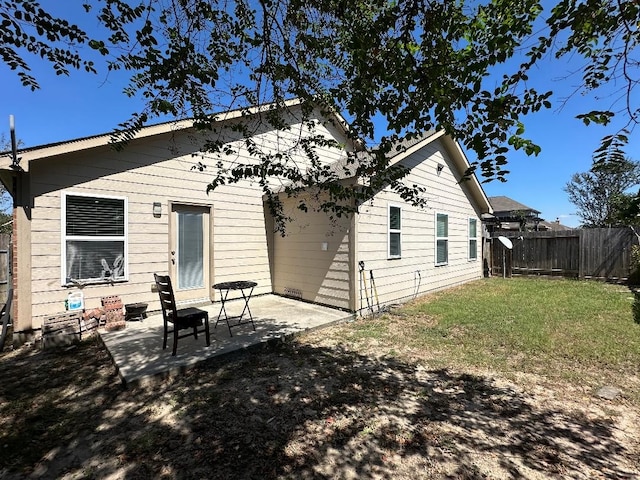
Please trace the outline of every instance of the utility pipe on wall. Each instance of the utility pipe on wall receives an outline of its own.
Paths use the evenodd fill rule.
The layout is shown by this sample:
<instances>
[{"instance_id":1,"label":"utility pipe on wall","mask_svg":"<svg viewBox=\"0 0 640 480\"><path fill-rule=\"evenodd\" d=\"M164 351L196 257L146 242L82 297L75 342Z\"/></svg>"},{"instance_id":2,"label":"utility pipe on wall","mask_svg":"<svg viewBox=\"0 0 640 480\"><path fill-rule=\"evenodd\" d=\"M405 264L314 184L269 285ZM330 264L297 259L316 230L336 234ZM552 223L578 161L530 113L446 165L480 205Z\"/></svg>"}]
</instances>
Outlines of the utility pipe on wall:
<instances>
[{"instance_id":1,"label":"utility pipe on wall","mask_svg":"<svg viewBox=\"0 0 640 480\"><path fill-rule=\"evenodd\" d=\"M12 151L12 166L17 167L19 163L19 160L17 156L17 144L15 130L15 123L14 116L10 114L9 119L10 131L10 135Z\"/></svg>"}]
</instances>

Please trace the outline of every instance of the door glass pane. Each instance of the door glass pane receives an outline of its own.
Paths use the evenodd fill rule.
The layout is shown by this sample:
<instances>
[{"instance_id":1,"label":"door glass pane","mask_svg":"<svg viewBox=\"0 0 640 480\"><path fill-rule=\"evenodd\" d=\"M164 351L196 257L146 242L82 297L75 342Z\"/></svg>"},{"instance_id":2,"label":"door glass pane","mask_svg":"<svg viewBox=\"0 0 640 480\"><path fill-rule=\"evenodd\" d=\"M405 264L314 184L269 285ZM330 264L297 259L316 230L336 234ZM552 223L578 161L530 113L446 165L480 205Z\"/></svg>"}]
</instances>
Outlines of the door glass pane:
<instances>
[{"instance_id":1,"label":"door glass pane","mask_svg":"<svg viewBox=\"0 0 640 480\"><path fill-rule=\"evenodd\" d=\"M178 246L177 250L178 264L178 288L183 289L200 288L204 286L203 232L203 214L194 212L177 212L178 222Z\"/></svg>"}]
</instances>

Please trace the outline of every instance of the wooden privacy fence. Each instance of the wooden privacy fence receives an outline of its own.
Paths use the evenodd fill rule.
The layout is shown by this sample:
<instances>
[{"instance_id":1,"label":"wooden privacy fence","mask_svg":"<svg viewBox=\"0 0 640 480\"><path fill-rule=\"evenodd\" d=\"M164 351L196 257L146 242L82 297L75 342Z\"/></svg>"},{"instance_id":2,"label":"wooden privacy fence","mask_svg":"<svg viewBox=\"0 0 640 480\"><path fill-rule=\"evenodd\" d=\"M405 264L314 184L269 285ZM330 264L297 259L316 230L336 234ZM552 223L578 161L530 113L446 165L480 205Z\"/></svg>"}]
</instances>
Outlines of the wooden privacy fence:
<instances>
[{"instance_id":1,"label":"wooden privacy fence","mask_svg":"<svg viewBox=\"0 0 640 480\"><path fill-rule=\"evenodd\" d=\"M489 243L489 258L492 274L497 276L526 275L553 275L578 278L587 278L617 281L626 281L631 273L631 247L638 244L638 238L630 227L617 228L580 229L564 231L522 232L495 232ZM510 252L498 239L498 235L511 239L513 248ZM640 228L635 229L640 232Z\"/></svg>"}]
</instances>

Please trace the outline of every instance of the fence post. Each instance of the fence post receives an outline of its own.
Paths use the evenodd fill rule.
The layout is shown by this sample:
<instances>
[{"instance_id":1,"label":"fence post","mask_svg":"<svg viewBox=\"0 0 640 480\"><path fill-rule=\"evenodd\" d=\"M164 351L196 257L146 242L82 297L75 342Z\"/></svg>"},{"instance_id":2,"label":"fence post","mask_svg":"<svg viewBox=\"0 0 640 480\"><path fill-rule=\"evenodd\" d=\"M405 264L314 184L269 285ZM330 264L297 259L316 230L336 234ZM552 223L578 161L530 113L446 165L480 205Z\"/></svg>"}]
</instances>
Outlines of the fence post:
<instances>
[{"instance_id":1,"label":"fence post","mask_svg":"<svg viewBox=\"0 0 640 480\"><path fill-rule=\"evenodd\" d=\"M584 279L585 274L584 273L584 261L585 251L583 230L578 230L579 244L579 264L578 279Z\"/></svg>"}]
</instances>

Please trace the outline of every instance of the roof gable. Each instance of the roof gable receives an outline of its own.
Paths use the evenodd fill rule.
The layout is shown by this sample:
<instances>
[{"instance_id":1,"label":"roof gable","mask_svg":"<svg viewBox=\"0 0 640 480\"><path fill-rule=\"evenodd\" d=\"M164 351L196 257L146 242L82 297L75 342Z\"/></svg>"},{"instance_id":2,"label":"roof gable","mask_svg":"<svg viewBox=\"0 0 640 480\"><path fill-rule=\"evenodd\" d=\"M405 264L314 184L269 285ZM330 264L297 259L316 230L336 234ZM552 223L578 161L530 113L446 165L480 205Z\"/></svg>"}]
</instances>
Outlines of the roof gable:
<instances>
[{"instance_id":1,"label":"roof gable","mask_svg":"<svg viewBox=\"0 0 640 480\"><path fill-rule=\"evenodd\" d=\"M448 153L450 158L453 162L458 174L462 177L470 167L470 165L458 142L453 139L442 130L430 130L420 134L399 140L392 148L389 154L389 166L396 165L402 161L426 146L440 139ZM465 179L469 188L469 192L473 200L479 208L479 214L492 213L493 209L484 191L475 174L472 174ZM337 173L340 178L348 178L350 169L347 164L347 159L344 157L332 166L332 170ZM356 155L367 155L367 152L357 152Z\"/></svg>"},{"instance_id":2,"label":"roof gable","mask_svg":"<svg viewBox=\"0 0 640 480\"><path fill-rule=\"evenodd\" d=\"M431 130L418 135L401 139L393 146L389 155L389 166L395 165L436 140L441 139L460 176L462 176L469 169L470 165L458 143L442 131ZM370 155L365 151L355 152L356 157L355 162L346 155L329 166L330 170L340 179L353 178L358 159ZM470 193L481 213L491 213L492 209L487 197L475 175L471 175L467 178Z\"/></svg>"},{"instance_id":3,"label":"roof gable","mask_svg":"<svg viewBox=\"0 0 640 480\"><path fill-rule=\"evenodd\" d=\"M436 132L430 132L418 141L414 143L399 155L393 157L393 164L397 163L408 156L422 148L439 139L442 143L447 151L451 160L456 168L459 175L463 177L470 167L469 161L460 146L458 142L441 130ZM492 206L475 174L472 174L460 180L460 183L464 182L473 200L479 209L479 214L488 213L493 213Z\"/></svg>"}]
</instances>

